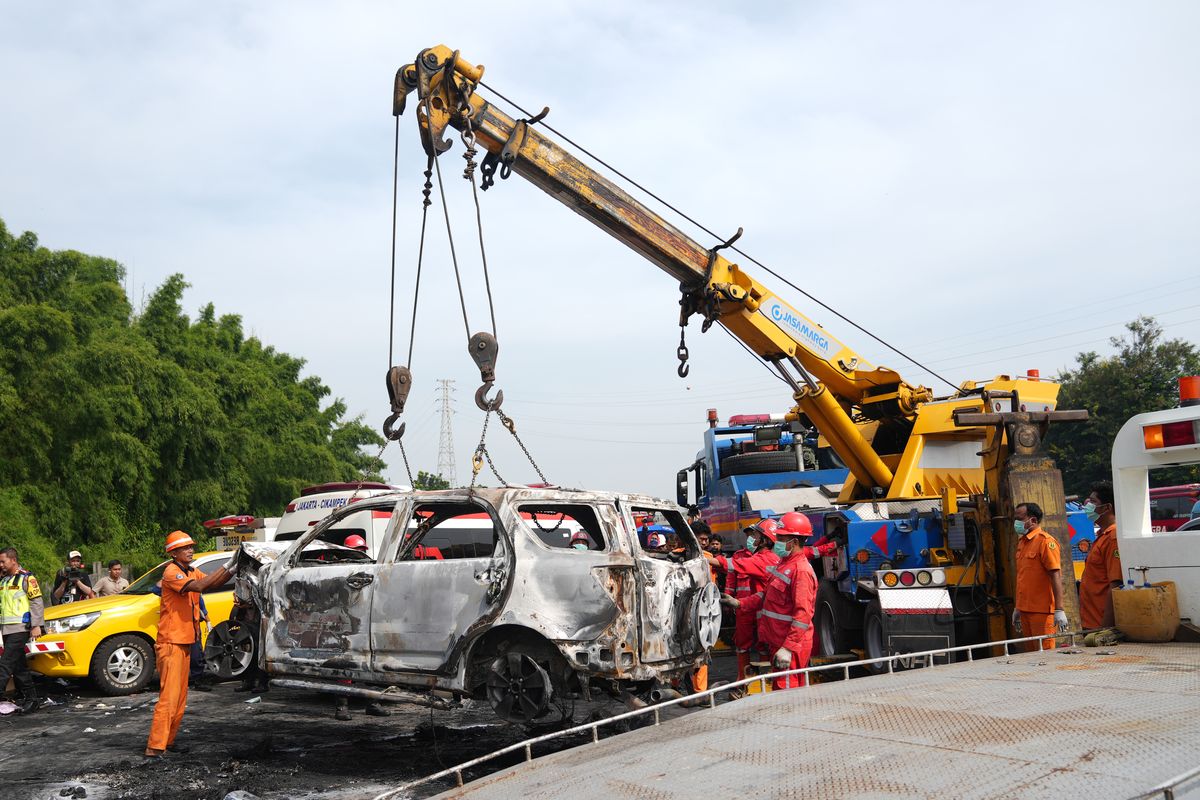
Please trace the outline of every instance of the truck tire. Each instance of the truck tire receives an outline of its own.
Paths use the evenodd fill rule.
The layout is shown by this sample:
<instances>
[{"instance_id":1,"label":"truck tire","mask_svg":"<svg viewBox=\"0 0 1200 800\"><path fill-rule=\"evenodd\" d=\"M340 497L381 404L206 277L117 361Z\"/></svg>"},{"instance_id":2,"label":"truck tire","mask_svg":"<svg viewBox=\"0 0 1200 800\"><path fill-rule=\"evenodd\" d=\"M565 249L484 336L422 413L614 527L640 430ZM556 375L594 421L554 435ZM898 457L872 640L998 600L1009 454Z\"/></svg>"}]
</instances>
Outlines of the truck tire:
<instances>
[{"instance_id":1,"label":"truck tire","mask_svg":"<svg viewBox=\"0 0 1200 800\"><path fill-rule=\"evenodd\" d=\"M820 655L825 656L848 653L859 645L859 631L862 622L861 613L854 602L844 597L832 580L821 579L816 596L814 623L815 633Z\"/></svg>"},{"instance_id":2,"label":"truck tire","mask_svg":"<svg viewBox=\"0 0 1200 800\"><path fill-rule=\"evenodd\" d=\"M156 662L153 646L145 639L135 634L122 634L105 639L93 654L89 674L95 684L103 694L114 696L133 694L144 689L155 672Z\"/></svg>"},{"instance_id":3,"label":"truck tire","mask_svg":"<svg viewBox=\"0 0 1200 800\"><path fill-rule=\"evenodd\" d=\"M792 451L766 451L729 455L721 463L720 469L723 476L729 476L782 472L794 472L798 470L798 463L796 453Z\"/></svg>"},{"instance_id":4,"label":"truck tire","mask_svg":"<svg viewBox=\"0 0 1200 800\"><path fill-rule=\"evenodd\" d=\"M888 648L885 642L885 622L879 599L874 599L868 605L864 613L862 633L865 658L870 659L879 658L889 655ZM888 663L868 664L868 670L873 674L880 674L888 671Z\"/></svg>"}]
</instances>

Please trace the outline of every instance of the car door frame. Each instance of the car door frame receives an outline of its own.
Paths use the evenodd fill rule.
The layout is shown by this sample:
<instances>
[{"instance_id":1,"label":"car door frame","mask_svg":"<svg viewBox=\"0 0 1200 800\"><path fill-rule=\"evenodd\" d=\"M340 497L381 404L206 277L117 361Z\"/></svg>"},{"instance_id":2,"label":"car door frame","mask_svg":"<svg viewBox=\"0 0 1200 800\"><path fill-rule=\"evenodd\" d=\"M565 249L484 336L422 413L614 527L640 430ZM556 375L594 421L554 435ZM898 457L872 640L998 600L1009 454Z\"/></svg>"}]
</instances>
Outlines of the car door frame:
<instances>
[{"instance_id":1,"label":"car door frame","mask_svg":"<svg viewBox=\"0 0 1200 800\"><path fill-rule=\"evenodd\" d=\"M391 539L402 498L384 496L380 498L366 498L361 502L338 509L293 542L270 567L266 590L269 600L263 635L264 659L271 672L333 677L369 674L371 661L370 642L370 616L379 562L337 562L326 565L299 565L304 547L317 539L325 529L339 523L346 516L366 510L382 510L390 505L392 514L383 538L386 545Z\"/></svg>"}]
</instances>

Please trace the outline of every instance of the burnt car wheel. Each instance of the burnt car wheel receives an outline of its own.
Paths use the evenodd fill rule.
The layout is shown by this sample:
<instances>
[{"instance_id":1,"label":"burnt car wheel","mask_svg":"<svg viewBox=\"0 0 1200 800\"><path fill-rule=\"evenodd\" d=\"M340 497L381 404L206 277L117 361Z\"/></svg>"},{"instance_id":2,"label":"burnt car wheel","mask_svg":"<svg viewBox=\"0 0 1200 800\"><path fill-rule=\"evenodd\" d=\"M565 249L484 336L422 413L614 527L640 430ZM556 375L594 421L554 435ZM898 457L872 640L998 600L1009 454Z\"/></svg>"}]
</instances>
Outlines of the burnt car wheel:
<instances>
[{"instance_id":1,"label":"burnt car wheel","mask_svg":"<svg viewBox=\"0 0 1200 800\"><path fill-rule=\"evenodd\" d=\"M247 670L254 661L256 643L253 628L237 622L222 622L212 629L205 645L204 652L207 670L223 680L238 678Z\"/></svg>"},{"instance_id":2,"label":"burnt car wheel","mask_svg":"<svg viewBox=\"0 0 1200 800\"><path fill-rule=\"evenodd\" d=\"M516 647L499 655L490 663L487 678L487 697L494 711L503 718L511 722L524 723L530 722L542 716L548 711L554 692L549 674L531 655Z\"/></svg>"},{"instance_id":3,"label":"burnt car wheel","mask_svg":"<svg viewBox=\"0 0 1200 800\"><path fill-rule=\"evenodd\" d=\"M720 604L720 593L716 585L709 583L697 594L694 609L694 624L702 647L709 649L715 645L720 633L722 617L722 610Z\"/></svg>"}]
</instances>

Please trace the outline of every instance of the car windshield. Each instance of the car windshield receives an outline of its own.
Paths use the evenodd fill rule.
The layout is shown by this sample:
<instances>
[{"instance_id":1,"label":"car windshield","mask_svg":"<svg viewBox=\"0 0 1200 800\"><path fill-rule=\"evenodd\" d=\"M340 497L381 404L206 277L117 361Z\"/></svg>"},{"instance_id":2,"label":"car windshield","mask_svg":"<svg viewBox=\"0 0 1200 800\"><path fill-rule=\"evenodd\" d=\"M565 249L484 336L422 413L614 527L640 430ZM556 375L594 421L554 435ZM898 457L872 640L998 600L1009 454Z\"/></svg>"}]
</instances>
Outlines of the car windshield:
<instances>
[{"instance_id":1,"label":"car windshield","mask_svg":"<svg viewBox=\"0 0 1200 800\"><path fill-rule=\"evenodd\" d=\"M168 562L164 562L143 575L131 584L124 592L126 594L151 594L155 586L161 579Z\"/></svg>"}]
</instances>

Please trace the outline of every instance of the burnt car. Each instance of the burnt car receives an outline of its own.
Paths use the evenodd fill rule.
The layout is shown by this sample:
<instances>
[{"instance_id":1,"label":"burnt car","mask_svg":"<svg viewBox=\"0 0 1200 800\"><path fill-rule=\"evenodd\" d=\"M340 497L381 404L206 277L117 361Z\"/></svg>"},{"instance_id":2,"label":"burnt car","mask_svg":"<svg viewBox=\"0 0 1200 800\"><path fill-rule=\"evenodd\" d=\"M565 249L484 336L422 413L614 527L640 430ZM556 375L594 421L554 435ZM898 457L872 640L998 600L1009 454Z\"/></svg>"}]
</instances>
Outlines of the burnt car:
<instances>
[{"instance_id":1,"label":"burnt car","mask_svg":"<svg viewBox=\"0 0 1200 800\"><path fill-rule=\"evenodd\" d=\"M515 722L532 722L595 692L663 694L673 681L706 661L708 649L716 642L721 616L719 593L678 505L641 495L559 489L508 488L391 493L366 498L330 515L285 549L247 543L242 549L238 595L257 606L260 615L259 662L274 682L293 687L436 705L464 697L486 699L500 716ZM366 511L389 518L386 529L370 560L322 560L303 550L347 514ZM668 544L648 550L638 537L635 516L665 527Z\"/></svg>"}]
</instances>

